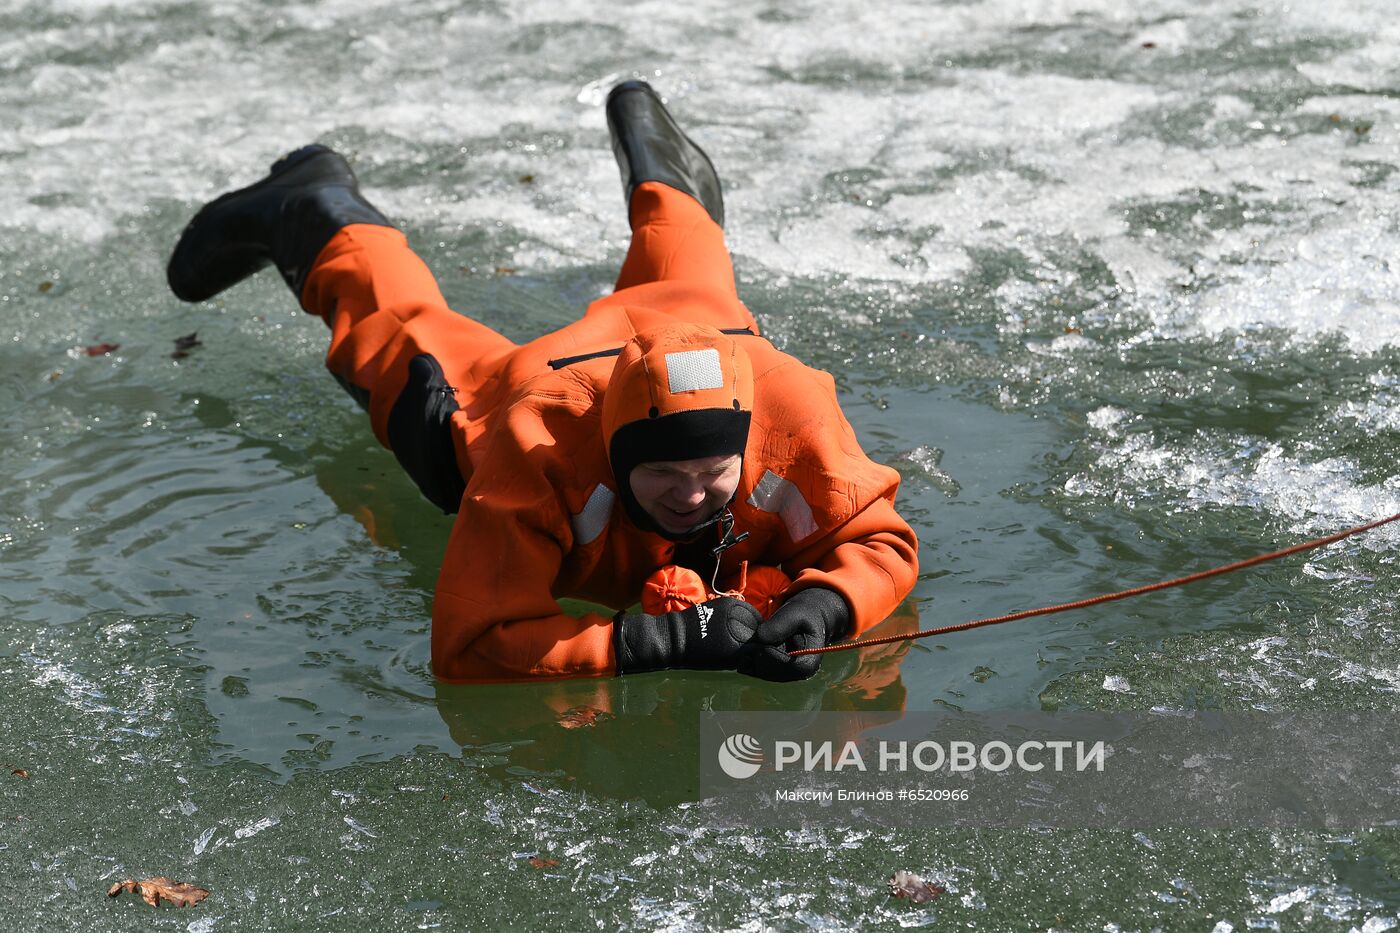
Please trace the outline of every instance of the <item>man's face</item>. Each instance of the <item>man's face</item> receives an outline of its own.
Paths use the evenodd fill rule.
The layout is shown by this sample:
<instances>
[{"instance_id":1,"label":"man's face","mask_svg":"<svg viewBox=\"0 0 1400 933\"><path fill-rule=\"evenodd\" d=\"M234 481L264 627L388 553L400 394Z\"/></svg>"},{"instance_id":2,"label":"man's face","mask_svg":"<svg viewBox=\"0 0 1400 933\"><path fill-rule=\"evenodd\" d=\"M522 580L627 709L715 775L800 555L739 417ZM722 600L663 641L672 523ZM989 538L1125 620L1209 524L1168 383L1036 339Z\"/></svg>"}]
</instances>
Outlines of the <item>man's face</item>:
<instances>
[{"instance_id":1,"label":"man's face","mask_svg":"<svg viewBox=\"0 0 1400 933\"><path fill-rule=\"evenodd\" d=\"M640 506L669 534L681 534L708 519L730 501L740 481L742 458L736 454L680 461L658 461L643 463L633 469L629 480L633 494Z\"/></svg>"}]
</instances>

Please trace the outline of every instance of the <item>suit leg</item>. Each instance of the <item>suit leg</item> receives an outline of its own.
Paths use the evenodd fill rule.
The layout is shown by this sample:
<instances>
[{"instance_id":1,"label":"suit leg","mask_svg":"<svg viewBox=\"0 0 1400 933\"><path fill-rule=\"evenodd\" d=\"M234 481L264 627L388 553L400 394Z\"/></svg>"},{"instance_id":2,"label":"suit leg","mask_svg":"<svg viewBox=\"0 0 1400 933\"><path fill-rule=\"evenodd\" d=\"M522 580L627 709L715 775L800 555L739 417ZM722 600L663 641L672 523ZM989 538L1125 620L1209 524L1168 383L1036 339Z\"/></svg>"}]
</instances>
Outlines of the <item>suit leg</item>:
<instances>
[{"instance_id":1,"label":"suit leg","mask_svg":"<svg viewBox=\"0 0 1400 933\"><path fill-rule=\"evenodd\" d=\"M393 452L426 496L446 512L455 512L471 468L468 448L493 402L494 376L517 346L497 332L449 309L433 276L399 231L389 227L356 224L341 229L319 253L300 295L304 309L325 319L332 332L326 367L368 411L376 438Z\"/></svg>"}]
</instances>

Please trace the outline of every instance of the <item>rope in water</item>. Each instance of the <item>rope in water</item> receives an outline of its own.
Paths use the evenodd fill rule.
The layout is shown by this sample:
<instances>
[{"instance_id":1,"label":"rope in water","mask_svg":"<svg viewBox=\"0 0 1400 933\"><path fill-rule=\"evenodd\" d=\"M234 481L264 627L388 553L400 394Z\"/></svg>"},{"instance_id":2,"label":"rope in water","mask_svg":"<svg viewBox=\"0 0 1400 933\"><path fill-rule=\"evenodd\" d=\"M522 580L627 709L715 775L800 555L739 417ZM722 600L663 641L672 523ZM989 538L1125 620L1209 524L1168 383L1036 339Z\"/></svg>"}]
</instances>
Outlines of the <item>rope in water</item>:
<instances>
[{"instance_id":1,"label":"rope in water","mask_svg":"<svg viewBox=\"0 0 1400 933\"><path fill-rule=\"evenodd\" d=\"M1178 578L1085 599L915 632L840 643L817 648L800 649L790 652L791 657L847 650L927 637L1083 608L1196 582L1327 545L1395 521L1400 520L1400 512L1386 518L1360 525L1323 537L1243 560Z\"/></svg>"}]
</instances>

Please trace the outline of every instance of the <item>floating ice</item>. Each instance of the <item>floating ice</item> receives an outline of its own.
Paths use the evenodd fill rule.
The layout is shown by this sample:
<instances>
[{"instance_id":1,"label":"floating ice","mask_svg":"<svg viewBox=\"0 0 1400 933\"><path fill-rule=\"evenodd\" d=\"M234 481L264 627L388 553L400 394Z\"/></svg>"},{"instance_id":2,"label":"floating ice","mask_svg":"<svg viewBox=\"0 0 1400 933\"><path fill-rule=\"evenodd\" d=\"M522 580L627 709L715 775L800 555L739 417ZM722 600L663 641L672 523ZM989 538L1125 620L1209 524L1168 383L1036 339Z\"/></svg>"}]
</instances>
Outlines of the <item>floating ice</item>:
<instances>
[{"instance_id":1,"label":"floating ice","mask_svg":"<svg viewBox=\"0 0 1400 933\"><path fill-rule=\"evenodd\" d=\"M1286 911L1298 904L1306 901L1316 893L1316 888L1309 886L1304 886L1287 893L1274 897L1264 909L1269 913L1281 913Z\"/></svg>"},{"instance_id":2,"label":"floating ice","mask_svg":"<svg viewBox=\"0 0 1400 933\"><path fill-rule=\"evenodd\" d=\"M370 838L378 838L378 834L349 816L344 816L343 819L346 825L355 832Z\"/></svg>"},{"instance_id":3,"label":"floating ice","mask_svg":"<svg viewBox=\"0 0 1400 933\"><path fill-rule=\"evenodd\" d=\"M1103 406L1088 413L1086 420L1090 427L1100 431L1109 431L1129 417L1129 413L1124 409L1113 406Z\"/></svg>"},{"instance_id":4,"label":"floating ice","mask_svg":"<svg viewBox=\"0 0 1400 933\"><path fill-rule=\"evenodd\" d=\"M955 497L961 492L961 486L954 478L940 467L943 451L938 448L922 445L900 454L894 460L892 465L898 466L902 463L910 465L918 471L917 477L926 481L949 497Z\"/></svg>"},{"instance_id":5,"label":"floating ice","mask_svg":"<svg viewBox=\"0 0 1400 933\"><path fill-rule=\"evenodd\" d=\"M216 828L211 826L201 833L194 843L193 848L194 855L201 855L205 852L214 836Z\"/></svg>"},{"instance_id":6,"label":"floating ice","mask_svg":"<svg viewBox=\"0 0 1400 933\"><path fill-rule=\"evenodd\" d=\"M234 831L235 838L242 840L253 836L265 830L279 825L281 821L275 817L265 817L265 818L243 826Z\"/></svg>"},{"instance_id":7,"label":"floating ice","mask_svg":"<svg viewBox=\"0 0 1400 933\"><path fill-rule=\"evenodd\" d=\"M1321 534L1400 512L1400 488L1391 483L1367 484L1357 481L1357 464L1341 458L1327 457L1310 461L1286 454L1279 444L1259 444L1243 438L1224 439L1203 434L1190 446L1160 446L1150 434L1140 433L1117 437L1109 434L1091 471L1070 476L1063 485L1067 496L1103 495L1151 500L1169 493L1189 507L1255 507L1290 520L1296 532ZM1400 543L1400 529L1388 525L1357 539L1363 547L1378 549Z\"/></svg>"},{"instance_id":8,"label":"floating ice","mask_svg":"<svg viewBox=\"0 0 1400 933\"><path fill-rule=\"evenodd\" d=\"M1261 326L1284 328L1304 340L1330 333L1341 333L1355 351L1371 353L1400 342L1400 265L1389 245L1394 234L1389 212L1365 206L1346 217L1321 222L1316 230L1300 237L1291 231L1272 238L1259 251L1264 255L1229 273L1226 284L1203 293L1195 308L1188 312L1197 329L1215 336L1227 331L1245 332Z\"/></svg>"}]
</instances>

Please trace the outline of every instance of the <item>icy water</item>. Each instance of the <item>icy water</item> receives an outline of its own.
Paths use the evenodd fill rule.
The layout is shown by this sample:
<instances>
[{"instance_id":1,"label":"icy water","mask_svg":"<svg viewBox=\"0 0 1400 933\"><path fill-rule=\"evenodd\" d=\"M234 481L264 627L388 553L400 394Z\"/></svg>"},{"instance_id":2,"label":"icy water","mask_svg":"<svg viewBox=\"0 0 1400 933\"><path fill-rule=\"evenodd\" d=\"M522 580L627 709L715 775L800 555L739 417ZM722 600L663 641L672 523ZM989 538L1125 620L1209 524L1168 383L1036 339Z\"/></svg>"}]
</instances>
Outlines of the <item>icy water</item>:
<instances>
[{"instance_id":1,"label":"icy water","mask_svg":"<svg viewBox=\"0 0 1400 933\"><path fill-rule=\"evenodd\" d=\"M897 624L944 624L1175 576L1400 511L1400 96L1400 37L1393 4L1043 0L889 4L832 0L780 3L171 2L55 0L0 9L0 929L58 929L897 928L1112 930L1388 930L1400 926L1400 835L1362 826L1355 832L878 832L863 828L716 832L692 803L701 709L1398 709L1397 528L1191 589L829 662L814 682L777 686L726 675L674 674L546 686L438 688L427 670L430 594L449 523L422 500L321 365L325 335L269 274L195 307L164 289L164 259L191 211L299 144L320 139L350 156L371 199L402 224L455 306L520 339L565 323L608 288L626 246L626 221L600 104L615 79L646 75L721 168L741 292L777 344L837 374L845 408L869 453L904 473L900 507L921 536L923 577ZM213 889L209 901L181 912L103 896L111 881L160 873ZM924 907L887 899L882 882L900 867L943 882L950 894ZM561 729L559 714L581 704L614 714L591 728ZM177 359L174 339L193 332L201 343Z\"/></svg>"}]
</instances>

